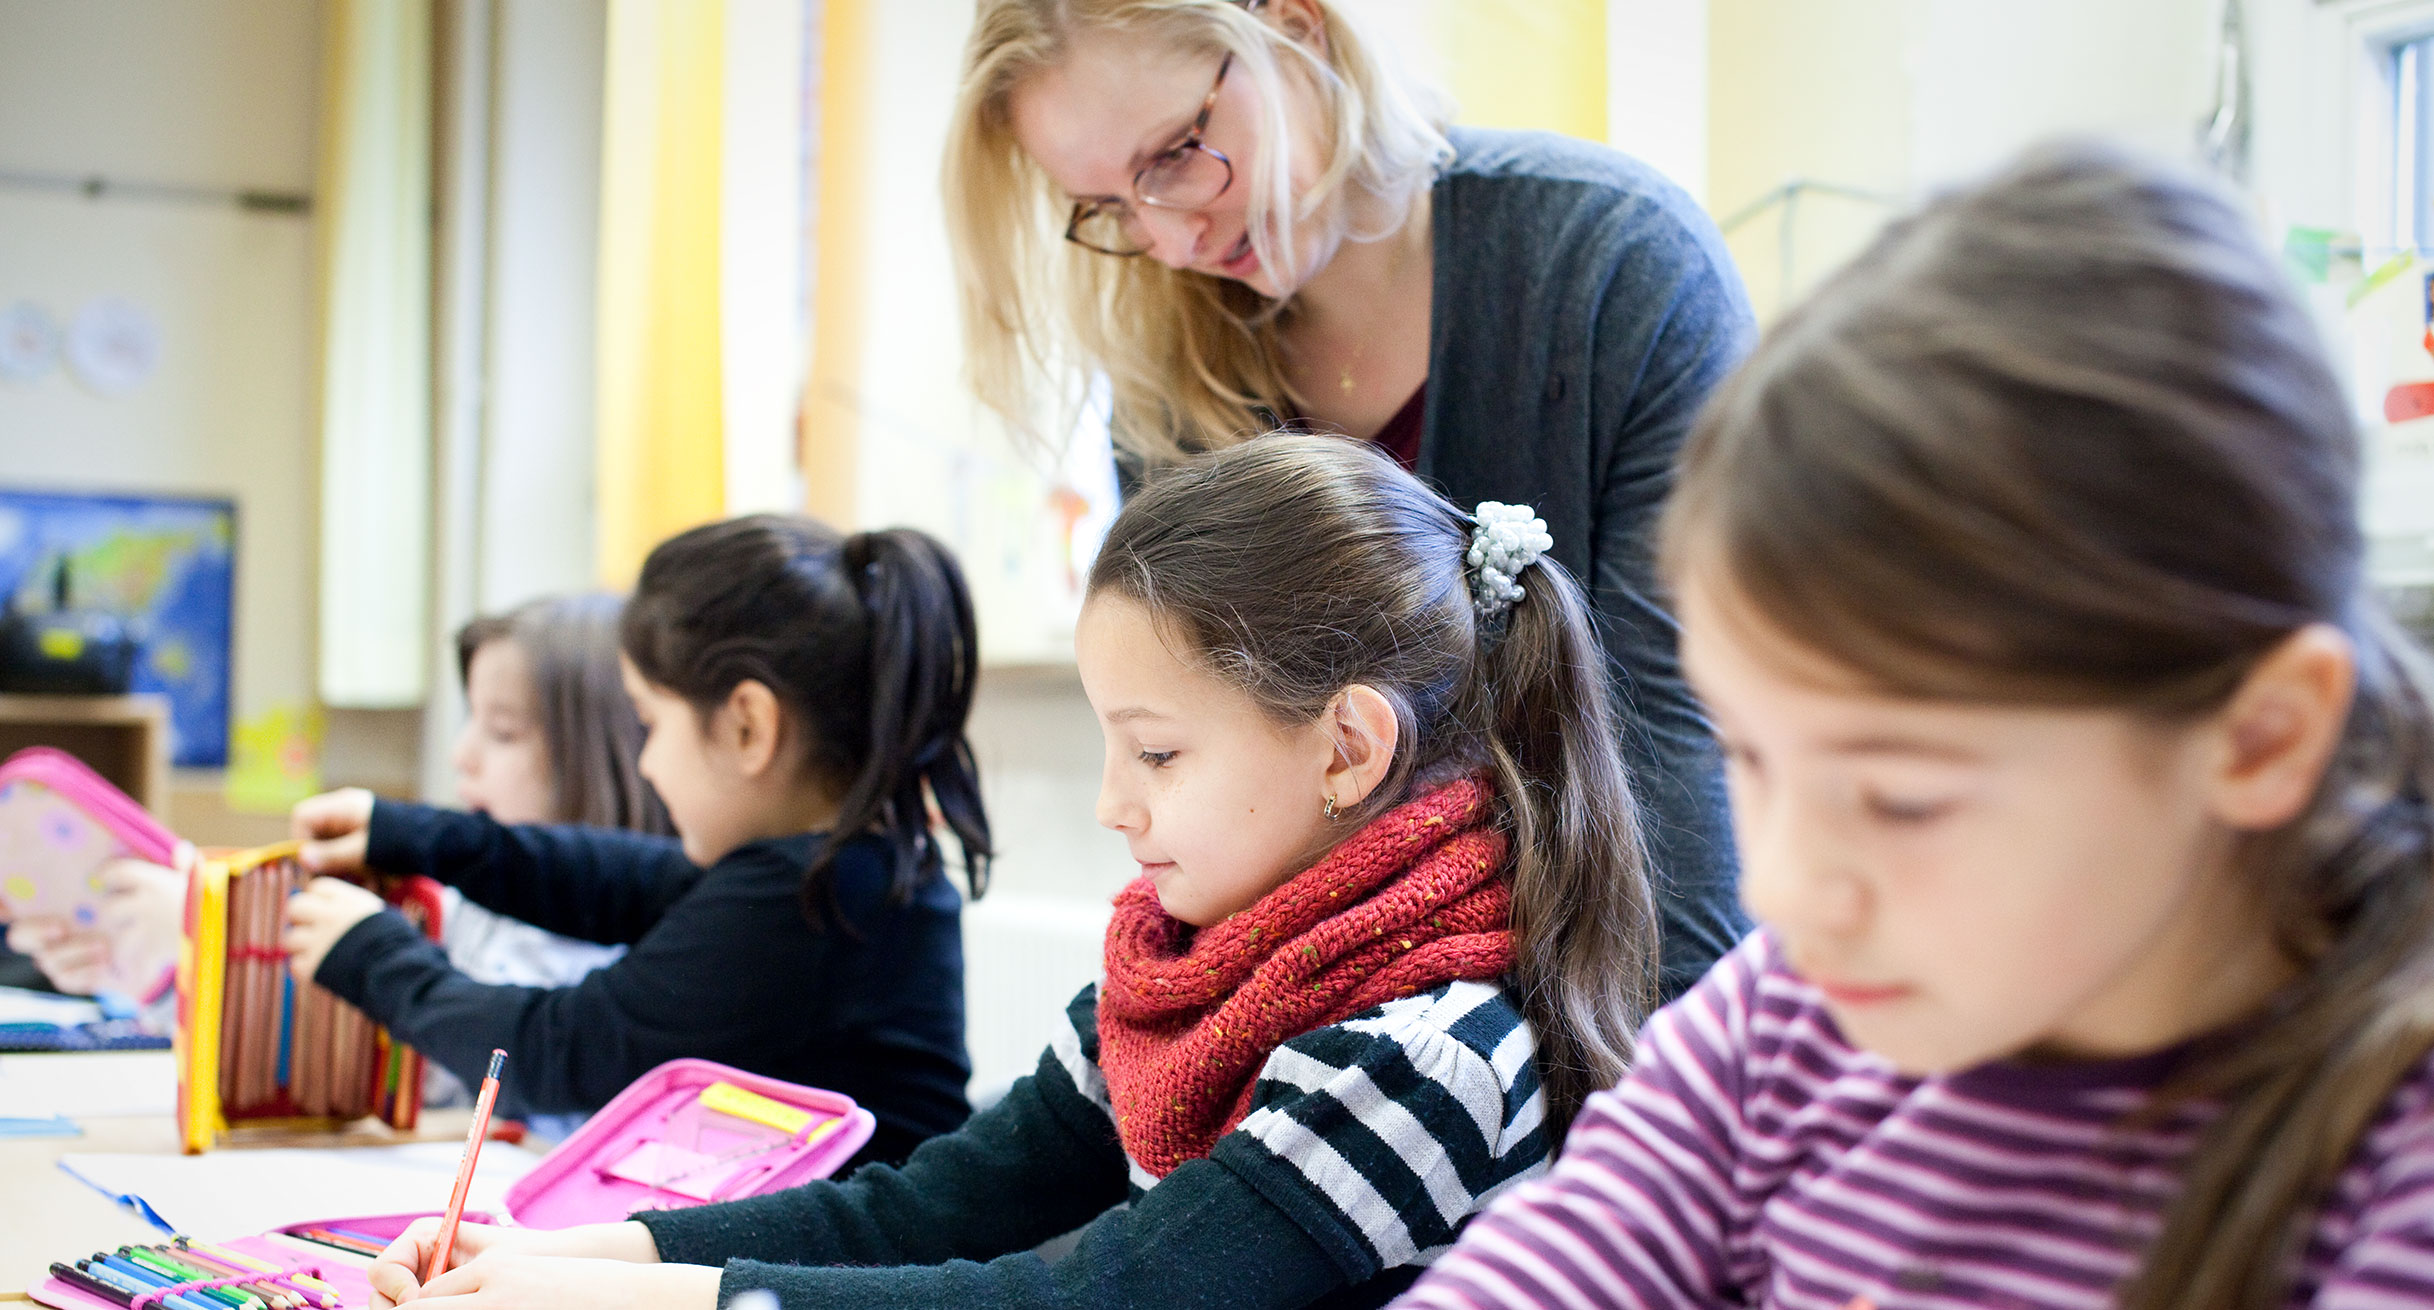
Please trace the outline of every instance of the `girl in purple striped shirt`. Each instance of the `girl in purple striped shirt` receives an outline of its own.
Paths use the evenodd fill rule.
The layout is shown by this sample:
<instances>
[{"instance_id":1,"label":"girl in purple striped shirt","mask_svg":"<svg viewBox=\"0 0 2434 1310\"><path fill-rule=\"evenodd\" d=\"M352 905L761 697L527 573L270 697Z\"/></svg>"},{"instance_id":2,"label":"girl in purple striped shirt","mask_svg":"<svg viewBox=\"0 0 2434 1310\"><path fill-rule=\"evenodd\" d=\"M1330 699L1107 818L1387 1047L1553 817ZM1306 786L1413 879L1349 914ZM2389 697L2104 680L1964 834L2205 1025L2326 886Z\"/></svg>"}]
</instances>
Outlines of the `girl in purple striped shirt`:
<instances>
[{"instance_id":1,"label":"girl in purple striped shirt","mask_svg":"<svg viewBox=\"0 0 2434 1310\"><path fill-rule=\"evenodd\" d=\"M1410 1306L2369 1307L2434 1304L2434 677L2368 588L2358 514L2359 436L2309 320L2233 199L2093 147L2045 151L1902 222L1775 331L1710 406L1687 452L1662 544L1684 620L1683 661L1726 743L1747 904L1764 928L1644 1030L1633 1074L1583 1109L1551 1174L1508 1193L1402 1303Z\"/></svg>"}]
</instances>

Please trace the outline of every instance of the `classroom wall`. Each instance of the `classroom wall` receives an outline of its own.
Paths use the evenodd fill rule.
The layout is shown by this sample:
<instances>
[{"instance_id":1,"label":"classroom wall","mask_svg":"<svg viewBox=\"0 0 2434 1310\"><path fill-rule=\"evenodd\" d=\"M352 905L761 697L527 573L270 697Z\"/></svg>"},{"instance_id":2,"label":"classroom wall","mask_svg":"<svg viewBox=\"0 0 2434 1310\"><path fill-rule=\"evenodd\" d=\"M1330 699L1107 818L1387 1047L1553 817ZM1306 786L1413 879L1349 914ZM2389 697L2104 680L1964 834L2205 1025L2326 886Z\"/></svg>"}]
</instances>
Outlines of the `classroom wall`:
<instances>
[{"instance_id":1,"label":"classroom wall","mask_svg":"<svg viewBox=\"0 0 2434 1310\"><path fill-rule=\"evenodd\" d=\"M1710 0L1707 204L1720 219L1731 216L1789 178L1798 177L1890 193L1907 187L1911 176L1911 126L1914 107L1906 58L1911 30L1905 5L1884 0ZM1882 210L1862 203L1811 196L1802 198L1790 253L1796 281L1805 286L1815 271L1848 257L1882 221ZM1753 302L1764 317L1782 304L1783 230L1777 208L1727 236Z\"/></svg>"},{"instance_id":2,"label":"classroom wall","mask_svg":"<svg viewBox=\"0 0 2434 1310\"><path fill-rule=\"evenodd\" d=\"M163 331L159 372L131 396L105 400L58 371L32 384L0 384L0 479L42 487L234 496L240 509L232 708L237 719L311 700L314 617L314 285L309 219L241 212L229 205L36 194L0 187L0 301L32 298L63 319L94 296L121 296L150 308ZM309 192L314 173L321 16L312 0L181 0L173 5L0 0L0 167L212 187Z\"/></svg>"},{"instance_id":3,"label":"classroom wall","mask_svg":"<svg viewBox=\"0 0 2434 1310\"><path fill-rule=\"evenodd\" d=\"M495 612L541 595L586 589L593 577L594 316L600 219L601 111L607 18L605 0L496 0L486 223L488 245L477 609Z\"/></svg>"},{"instance_id":4,"label":"classroom wall","mask_svg":"<svg viewBox=\"0 0 2434 1310\"><path fill-rule=\"evenodd\" d=\"M1711 18L1708 0L1608 0L1606 24L1607 142L1654 165L1702 203L1709 201L1709 105Z\"/></svg>"},{"instance_id":5,"label":"classroom wall","mask_svg":"<svg viewBox=\"0 0 2434 1310\"><path fill-rule=\"evenodd\" d=\"M2031 142L2069 133L2098 133L2185 158L2209 101L2207 50L2218 0L2045 0L2033 5L1943 0L1709 0L1709 207L1726 218L1792 176L1853 187L1898 199L1988 169ZM1801 199L1790 252L1795 296L1863 246L1892 209L1866 201L1811 195ZM1774 209L1730 234L1730 244L1761 315L1770 318L1784 302L1782 210Z\"/></svg>"}]
</instances>

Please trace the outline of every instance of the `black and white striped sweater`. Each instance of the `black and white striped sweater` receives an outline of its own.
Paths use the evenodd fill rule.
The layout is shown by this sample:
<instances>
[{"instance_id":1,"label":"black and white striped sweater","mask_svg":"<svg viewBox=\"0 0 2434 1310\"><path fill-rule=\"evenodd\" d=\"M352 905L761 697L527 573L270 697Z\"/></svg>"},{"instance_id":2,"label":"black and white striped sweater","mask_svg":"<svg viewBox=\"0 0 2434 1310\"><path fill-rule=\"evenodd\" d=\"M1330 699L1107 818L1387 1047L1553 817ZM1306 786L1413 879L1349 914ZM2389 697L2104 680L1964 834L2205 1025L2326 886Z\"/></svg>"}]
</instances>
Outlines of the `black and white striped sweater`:
<instances>
[{"instance_id":1,"label":"black and white striped sweater","mask_svg":"<svg viewBox=\"0 0 2434 1310\"><path fill-rule=\"evenodd\" d=\"M665 1260L725 1266L720 1303L749 1288L770 1288L785 1307L1088 1306L1366 1307L1385 1303L1452 1242L1464 1223L1510 1185L1543 1172L1549 1151L1531 1034L1510 995L1492 984L1456 982L1296 1037L1273 1052L1260 1070L1249 1116L1210 1153L1156 1180L1122 1152L1097 1057L1096 988L1084 989L1038 1070L961 1130L925 1144L899 1169L871 1166L842 1183L817 1183L759 1199L641 1215ZM1032 1248L1078 1228L1079 1244L1052 1266Z\"/></svg>"}]
</instances>

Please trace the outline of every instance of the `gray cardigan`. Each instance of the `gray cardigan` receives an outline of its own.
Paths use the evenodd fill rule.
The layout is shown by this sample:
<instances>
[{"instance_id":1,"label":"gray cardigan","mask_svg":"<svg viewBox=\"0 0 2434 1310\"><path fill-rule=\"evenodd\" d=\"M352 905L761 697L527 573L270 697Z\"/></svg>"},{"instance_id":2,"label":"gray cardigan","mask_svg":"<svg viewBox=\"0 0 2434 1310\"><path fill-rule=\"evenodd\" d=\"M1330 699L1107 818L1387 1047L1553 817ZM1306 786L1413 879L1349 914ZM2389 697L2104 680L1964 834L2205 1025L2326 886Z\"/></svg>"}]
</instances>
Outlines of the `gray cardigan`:
<instances>
[{"instance_id":1,"label":"gray cardigan","mask_svg":"<svg viewBox=\"0 0 2434 1310\"><path fill-rule=\"evenodd\" d=\"M1675 623L1656 594L1651 535L1685 437L1702 402L1751 347L1756 328L1737 274L1712 222L1687 195L1649 167L1607 147L1548 133L1455 129L1456 156L1433 188L1434 273L1430 359L1417 472L1465 509L1482 500L1530 504L1549 525L1555 558L1587 586L1610 658L1631 776L1649 829L1661 909L1663 997L1679 995L1746 932L1719 758L1708 726L1678 673Z\"/></svg>"}]
</instances>

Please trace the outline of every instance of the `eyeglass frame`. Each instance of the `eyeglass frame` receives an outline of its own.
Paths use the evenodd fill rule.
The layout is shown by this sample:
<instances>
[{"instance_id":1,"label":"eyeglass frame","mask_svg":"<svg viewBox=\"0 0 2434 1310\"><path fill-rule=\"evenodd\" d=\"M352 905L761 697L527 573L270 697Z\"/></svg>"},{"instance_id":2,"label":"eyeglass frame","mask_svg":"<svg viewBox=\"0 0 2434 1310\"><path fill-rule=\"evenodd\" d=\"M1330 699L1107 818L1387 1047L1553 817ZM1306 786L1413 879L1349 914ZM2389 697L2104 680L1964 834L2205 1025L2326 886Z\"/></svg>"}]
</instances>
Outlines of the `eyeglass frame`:
<instances>
[{"instance_id":1,"label":"eyeglass frame","mask_svg":"<svg viewBox=\"0 0 2434 1310\"><path fill-rule=\"evenodd\" d=\"M1190 129L1179 143L1163 152L1136 172L1132 180L1133 195L1141 205L1180 211L1204 207L1229 191L1235 176L1230 156L1205 143L1204 134L1235 55L1228 51ZM1142 178L1165 159L1195 150L1216 160L1225 168L1226 180L1207 200L1193 206L1174 206L1155 201L1142 192ZM1064 239L1093 252L1120 258L1132 258L1148 253L1148 248L1128 251L1107 250L1076 235L1081 223L1111 204L1131 209L1131 202L1109 197L1085 202L1075 201Z\"/></svg>"}]
</instances>

